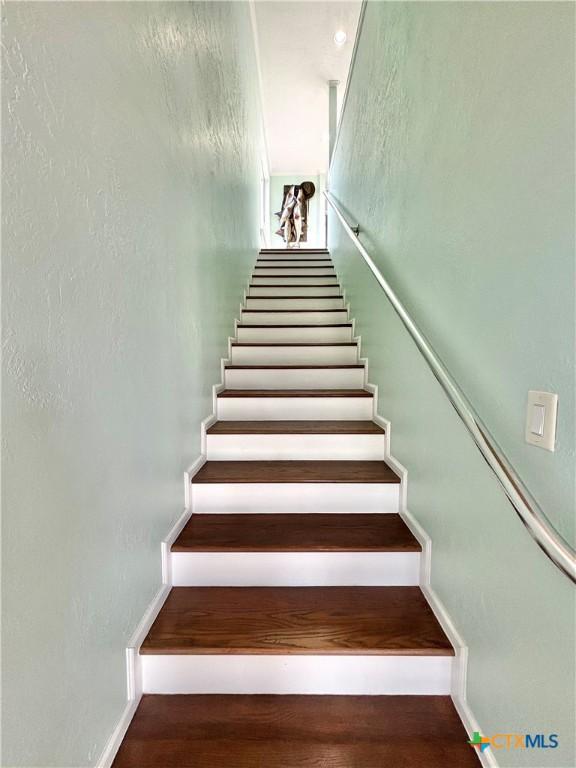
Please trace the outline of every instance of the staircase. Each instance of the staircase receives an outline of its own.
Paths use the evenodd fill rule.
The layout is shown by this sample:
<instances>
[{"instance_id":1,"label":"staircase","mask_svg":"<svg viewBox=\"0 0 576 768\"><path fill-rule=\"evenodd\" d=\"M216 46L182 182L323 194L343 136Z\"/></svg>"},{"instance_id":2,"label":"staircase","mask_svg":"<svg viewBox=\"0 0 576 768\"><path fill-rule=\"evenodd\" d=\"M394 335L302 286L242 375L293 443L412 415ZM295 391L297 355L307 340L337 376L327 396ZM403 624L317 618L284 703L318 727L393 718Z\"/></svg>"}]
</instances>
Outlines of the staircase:
<instances>
[{"instance_id":1,"label":"staircase","mask_svg":"<svg viewBox=\"0 0 576 768\"><path fill-rule=\"evenodd\" d=\"M399 514L401 481L385 460L387 449L385 424L378 419L350 316L328 251L322 250L261 250L224 368L225 388L216 394L216 421L206 431L206 461L191 479L189 518L170 550L172 588L139 651L144 695L115 760L114 767L288 768L471 767L480 764L449 697L454 650L418 586L421 546Z\"/></svg>"}]
</instances>

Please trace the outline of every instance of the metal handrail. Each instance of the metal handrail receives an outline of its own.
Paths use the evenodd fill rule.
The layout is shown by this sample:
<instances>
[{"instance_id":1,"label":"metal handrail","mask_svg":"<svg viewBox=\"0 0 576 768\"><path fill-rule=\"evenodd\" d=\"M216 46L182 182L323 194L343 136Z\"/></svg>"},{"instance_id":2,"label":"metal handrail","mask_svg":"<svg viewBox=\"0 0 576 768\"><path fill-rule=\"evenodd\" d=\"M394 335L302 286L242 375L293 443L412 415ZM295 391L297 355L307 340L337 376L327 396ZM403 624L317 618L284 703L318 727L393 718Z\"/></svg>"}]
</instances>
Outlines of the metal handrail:
<instances>
[{"instance_id":1,"label":"metal handrail","mask_svg":"<svg viewBox=\"0 0 576 768\"><path fill-rule=\"evenodd\" d=\"M420 330L403 304L371 258L359 239L359 229L351 227L347 222L336 200L330 192L324 190L324 195L348 235L368 266L421 353L461 419L487 463L495 475L516 512L532 537L548 557L572 582L576 583L576 552L555 528L524 484L478 415L425 336Z\"/></svg>"}]
</instances>

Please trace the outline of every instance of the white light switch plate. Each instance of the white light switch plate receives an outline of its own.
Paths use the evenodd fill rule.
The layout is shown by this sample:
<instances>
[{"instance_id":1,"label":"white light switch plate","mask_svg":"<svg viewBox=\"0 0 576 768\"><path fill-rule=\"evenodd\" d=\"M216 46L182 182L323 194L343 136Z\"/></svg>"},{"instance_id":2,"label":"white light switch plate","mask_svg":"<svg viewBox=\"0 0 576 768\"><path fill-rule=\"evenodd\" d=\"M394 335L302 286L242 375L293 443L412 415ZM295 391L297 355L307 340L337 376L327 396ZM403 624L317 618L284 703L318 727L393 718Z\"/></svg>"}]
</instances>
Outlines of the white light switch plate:
<instances>
[{"instance_id":1,"label":"white light switch plate","mask_svg":"<svg viewBox=\"0 0 576 768\"><path fill-rule=\"evenodd\" d=\"M530 390L528 394L525 435L526 442L551 451L555 450L556 423L558 398L557 394Z\"/></svg>"}]
</instances>

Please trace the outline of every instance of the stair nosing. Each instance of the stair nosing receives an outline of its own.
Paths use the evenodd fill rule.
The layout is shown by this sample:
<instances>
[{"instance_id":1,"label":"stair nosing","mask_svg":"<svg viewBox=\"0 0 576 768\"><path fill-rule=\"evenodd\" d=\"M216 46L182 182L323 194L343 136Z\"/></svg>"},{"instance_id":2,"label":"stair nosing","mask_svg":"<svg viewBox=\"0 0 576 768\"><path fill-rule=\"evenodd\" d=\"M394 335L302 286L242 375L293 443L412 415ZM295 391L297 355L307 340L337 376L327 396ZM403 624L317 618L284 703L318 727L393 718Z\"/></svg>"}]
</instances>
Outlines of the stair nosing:
<instances>
[{"instance_id":1,"label":"stair nosing","mask_svg":"<svg viewBox=\"0 0 576 768\"><path fill-rule=\"evenodd\" d=\"M314 324L267 324L263 325L255 324L246 324L238 323L237 328L295 328L299 329L304 328L329 328L352 327L352 322L345 322L347 323L331 324L324 324L320 323Z\"/></svg>"},{"instance_id":2,"label":"stair nosing","mask_svg":"<svg viewBox=\"0 0 576 768\"><path fill-rule=\"evenodd\" d=\"M226 364L224 369L268 370L285 369L290 370L294 369L299 370L315 370L353 369L365 369L365 364L332 364L320 365L298 364Z\"/></svg>"},{"instance_id":3,"label":"stair nosing","mask_svg":"<svg viewBox=\"0 0 576 768\"><path fill-rule=\"evenodd\" d=\"M329 278L333 279L337 279L337 274L327 274L309 275L293 273L289 272L287 267L283 268L288 271L284 274L274 274L270 275L264 274L253 274L250 279L277 278L275 279L294 278L322 278L326 279ZM318 267L315 269L322 269L324 268Z\"/></svg>"},{"instance_id":4,"label":"stair nosing","mask_svg":"<svg viewBox=\"0 0 576 768\"><path fill-rule=\"evenodd\" d=\"M243 398L271 398L275 397L280 398L320 398L324 397L335 398L373 398L374 394L366 390L251 390L247 389L243 390L225 389L217 393L217 398L232 398L236 397Z\"/></svg>"},{"instance_id":5,"label":"stair nosing","mask_svg":"<svg viewBox=\"0 0 576 768\"><path fill-rule=\"evenodd\" d=\"M333 346L337 347L344 346L358 346L358 342L354 341L350 342L243 342L233 341L230 346L253 347L278 347L322 347ZM303 326L295 326L299 328Z\"/></svg>"},{"instance_id":6,"label":"stair nosing","mask_svg":"<svg viewBox=\"0 0 576 768\"><path fill-rule=\"evenodd\" d=\"M327 308L323 309L305 308L283 309L250 309L242 308L240 312L257 313L311 313L318 312L316 313L344 312L348 312L348 309L344 308Z\"/></svg>"},{"instance_id":7,"label":"stair nosing","mask_svg":"<svg viewBox=\"0 0 576 768\"><path fill-rule=\"evenodd\" d=\"M204 552L209 553L282 553L341 554L367 552L420 554L422 546L400 516L381 513L364 514L306 513L247 513L241 521L236 514L209 513L201 516L192 516L171 546L171 552L186 553ZM298 542L293 538L297 530ZM300 531L306 541L300 540ZM344 530L338 528L345 522ZM357 542L363 538L365 543Z\"/></svg>"},{"instance_id":8,"label":"stair nosing","mask_svg":"<svg viewBox=\"0 0 576 768\"><path fill-rule=\"evenodd\" d=\"M173 587L140 649L141 655L235 655L380 656L455 657L455 651L419 586L319 587L239 587ZM278 622L279 618L288 621L293 626L286 630ZM222 625L221 616L227 616L226 624ZM182 622L176 616L190 616ZM303 603L303 615L298 608Z\"/></svg>"},{"instance_id":9,"label":"stair nosing","mask_svg":"<svg viewBox=\"0 0 576 768\"><path fill-rule=\"evenodd\" d=\"M191 485L347 485L363 486L370 485L401 485L401 479L384 459L376 460L220 460L206 461L190 479ZM345 475L345 468L359 475L357 477ZM238 474L234 474L235 470L241 470ZM335 473L330 476L329 471Z\"/></svg>"},{"instance_id":10,"label":"stair nosing","mask_svg":"<svg viewBox=\"0 0 576 768\"><path fill-rule=\"evenodd\" d=\"M300 419L263 421L259 420L233 421L225 419L219 419L206 430L206 435L230 435L234 436L253 435L293 435L297 434L316 435L336 434L353 435L377 435L382 436L386 434L386 430L381 426L371 419L344 420L304 420ZM373 429L368 431L358 428L358 424L371 424ZM308 429L288 428L284 425L305 425ZM233 424L236 429L232 430L222 429L222 425ZM254 429L252 425L261 425L266 425L267 429ZM337 425L345 425L347 429L341 428ZM316 425L313 430L312 425Z\"/></svg>"}]
</instances>

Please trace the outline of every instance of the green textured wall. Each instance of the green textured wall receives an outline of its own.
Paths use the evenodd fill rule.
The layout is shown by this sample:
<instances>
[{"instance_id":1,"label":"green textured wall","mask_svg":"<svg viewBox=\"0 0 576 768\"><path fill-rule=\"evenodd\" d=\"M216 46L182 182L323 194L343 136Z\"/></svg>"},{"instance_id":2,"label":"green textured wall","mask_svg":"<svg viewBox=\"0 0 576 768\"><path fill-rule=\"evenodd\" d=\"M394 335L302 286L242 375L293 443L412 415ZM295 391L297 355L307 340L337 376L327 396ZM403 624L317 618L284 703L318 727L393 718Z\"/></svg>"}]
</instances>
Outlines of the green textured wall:
<instances>
[{"instance_id":1,"label":"green textured wall","mask_svg":"<svg viewBox=\"0 0 576 768\"><path fill-rule=\"evenodd\" d=\"M331 190L362 230L362 241L427 335L547 513L566 537L574 537L575 494L574 489L574 5L565 3L368 3L331 176ZM392 452L409 470L408 508L432 537L432 584L469 646L468 701L485 732L554 732L560 734L560 749L497 753L501 765L567 768L576 764L574 741L574 590L532 542L360 257L336 223L332 222L329 242L362 336L362 353L370 359L370 380L379 385L379 411L392 421ZM557 452L550 453L523 443L527 390L542 389L559 393Z\"/></svg>"},{"instance_id":2,"label":"green textured wall","mask_svg":"<svg viewBox=\"0 0 576 768\"><path fill-rule=\"evenodd\" d=\"M258 244L259 149L256 81L247 3L15 3L3 6L3 271L2 275L3 415L3 766L84 767L95 764L125 705L125 645L160 584L160 543L183 508L183 471L199 455L200 421L212 411L211 386L220 380L220 364Z\"/></svg>"}]
</instances>

